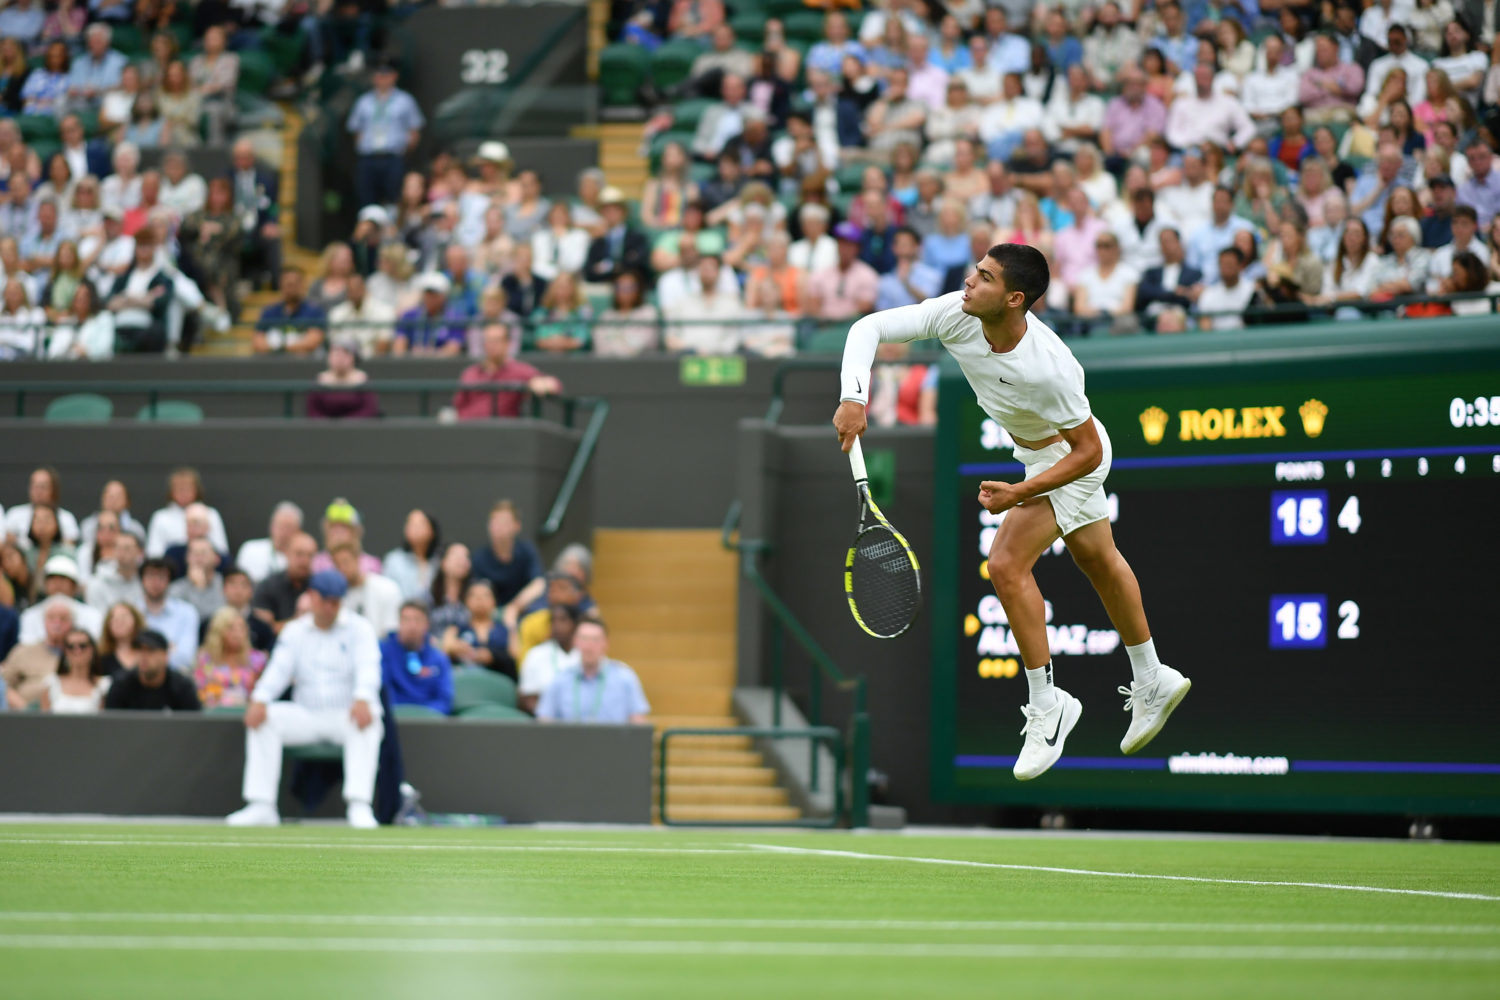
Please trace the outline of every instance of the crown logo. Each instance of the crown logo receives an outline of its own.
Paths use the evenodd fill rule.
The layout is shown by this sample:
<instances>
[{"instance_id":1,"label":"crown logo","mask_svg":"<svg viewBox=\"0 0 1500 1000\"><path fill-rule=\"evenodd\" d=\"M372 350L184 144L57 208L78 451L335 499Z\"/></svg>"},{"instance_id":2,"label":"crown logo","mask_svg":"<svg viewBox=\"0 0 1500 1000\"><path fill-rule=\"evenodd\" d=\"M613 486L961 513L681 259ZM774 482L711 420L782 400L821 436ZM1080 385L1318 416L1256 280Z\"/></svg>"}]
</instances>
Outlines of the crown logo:
<instances>
[{"instance_id":1,"label":"crown logo","mask_svg":"<svg viewBox=\"0 0 1500 1000\"><path fill-rule=\"evenodd\" d=\"M1329 411L1328 405L1316 399L1310 399L1302 404L1299 411L1305 433L1310 438L1317 438L1323 431L1326 417Z\"/></svg>"},{"instance_id":2,"label":"crown logo","mask_svg":"<svg viewBox=\"0 0 1500 1000\"><path fill-rule=\"evenodd\" d=\"M1152 406L1141 413L1139 418L1145 440L1150 445L1157 445L1162 441L1169 418L1167 412L1156 406Z\"/></svg>"}]
</instances>

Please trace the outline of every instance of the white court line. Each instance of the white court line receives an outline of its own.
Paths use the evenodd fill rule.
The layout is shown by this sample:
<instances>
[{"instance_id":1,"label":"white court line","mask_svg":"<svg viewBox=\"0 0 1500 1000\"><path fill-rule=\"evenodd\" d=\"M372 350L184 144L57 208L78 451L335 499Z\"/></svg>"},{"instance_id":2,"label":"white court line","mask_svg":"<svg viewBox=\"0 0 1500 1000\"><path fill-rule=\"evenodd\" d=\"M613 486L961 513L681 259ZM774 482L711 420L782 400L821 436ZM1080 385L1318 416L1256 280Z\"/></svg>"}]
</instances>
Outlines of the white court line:
<instances>
[{"instance_id":1,"label":"white court line","mask_svg":"<svg viewBox=\"0 0 1500 1000\"><path fill-rule=\"evenodd\" d=\"M914 944L883 942L849 942L845 943L657 940L328 938L312 937L25 935L0 935L0 950L123 950L153 953L170 950L185 951L404 953L537 955L556 954L763 957L985 959L1056 958L1115 960L1267 960L1425 962L1500 962L1500 948L1317 946L1056 945L978 944Z\"/></svg>"},{"instance_id":2,"label":"white court line","mask_svg":"<svg viewBox=\"0 0 1500 1000\"><path fill-rule=\"evenodd\" d=\"M178 847L313 849L336 850L536 852L549 853L572 853L681 854L747 855L759 852L748 846L735 846L720 848L681 848L589 845L561 846L505 844L416 844L354 840L335 842L304 842L273 840L229 841L225 840L163 839L102 839L0 838L0 844L64 846L115 847L169 846Z\"/></svg>"},{"instance_id":3,"label":"white court line","mask_svg":"<svg viewBox=\"0 0 1500 1000\"><path fill-rule=\"evenodd\" d=\"M0 923L68 923L319 926L424 928L429 927L627 929L716 929L753 930L995 932L1291 934L1482 935L1500 934L1500 925L1447 925L1331 923L1256 923L942 920L803 918L591 917L427 915L111 912L0 911Z\"/></svg>"},{"instance_id":4,"label":"white court line","mask_svg":"<svg viewBox=\"0 0 1500 1000\"><path fill-rule=\"evenodd\" d=\"M1500 896L1456 891L1407 889L1350 884L1292 881L1234 879L1197 876L1110 871L939 858L875 854L827 849L802 848L763 844L746 844L760 850L785 854L819 856L993 869L1081 875L1099 877L1272 887L1295 887L1438 898L1500 902Z\"/></svg>"}]
</instances>

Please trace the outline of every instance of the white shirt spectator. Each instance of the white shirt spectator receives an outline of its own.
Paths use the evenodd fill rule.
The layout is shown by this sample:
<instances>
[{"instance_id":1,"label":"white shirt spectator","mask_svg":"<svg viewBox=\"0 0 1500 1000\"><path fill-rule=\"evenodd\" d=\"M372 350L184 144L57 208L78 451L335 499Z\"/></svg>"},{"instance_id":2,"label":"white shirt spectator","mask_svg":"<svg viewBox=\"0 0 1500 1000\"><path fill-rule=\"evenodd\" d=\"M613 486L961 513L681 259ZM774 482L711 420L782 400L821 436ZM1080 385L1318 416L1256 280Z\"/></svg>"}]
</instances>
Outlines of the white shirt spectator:
<instances>
[{"instance_id":1,"label":"white shirt spectator","mask_svg":"<svg viewBox=\"0 0 1500 1000\"><path fill-rule=\"evenodd\" d=\"M1019 96L1013 99L997 101L986 108L980 120L980 135L983 140L990 142L1000 137L1043 127L1045 118L1042 106L1038 101L1026 96Z\"/></svg>"},{"instance_id":2,"label":"white shirt spectator","mask_svg":"<svg viewBox=\"0 0 1500 1000\"><path fill-rule=\"evenodd\" d=\"M1191 187L1185 182L1162 189L1157 196L1155 215L1157 219L1174 226L1184 238L1211 220L1214 185L1209 179Z\"/></svg>"},{"instance_id":3,"label":"white shirt spectator","mask_svg":"<svg viewBox=\"0 0 1500 1000\"><path fill-rule=\"evenodd\" d=\"M736 292L726 295L720 290L709 296L700 293L684 295L665 311L666 319L683 324L666 326L665 337L669 347L702 355L725 355L734 353L740 345L744 332L743 325L737 322L748 315Z\"/></svg>"},{"instance_id":4,"label":"white shirt spectator","mask_svg":"<svg viewBox=\"0 0 1500 1000\"><path fill-rule=\"evenodd\" d=\"M11 507L5 511L4 520L5 533L17 539L24 539L30 532L32 513L32 506L29 502ZM58 508L56 512L59 528L63 541L76 545L80 537L79 525L73 514L65 509Z\"/></svg>"},{"instance_id":5,"label":"white shirt spectator","mask_svg":"<svg viewBox=\"0 0 1500 1000\"><path fill-rule=\"evenodd\" d=\"M656 291L658 303L664 312L689 295L700 295L702 290L700 280L695 269L688 270L678 267L663 273L658 281ZM739 283L734 270L726 266L721 268L716 285L717 296L739 298Z\"/></svg>"},{"instance_id":6,"label":"white shirt spectator","mask_svg":"<svg viewBox=\"0 0 1500 1000\"><path fill-rule=\"evenodd\" d=\"M358 342L360 356L366 358L376 355L393 341L396 312L389 304L371 296L367 290L365 297L358 308L349 300L337 304L329 313L329 321L337 330L340 337L351 337Z\"/></svg>"},{"instance_id":7,"label":"white shirt spectator","mask_svg":"<svg viewBox=\"0 0 1500 1000\"><path fill-rule=\"evenodd\" d=\"M1089 268L1081 274L1077 285L1086 288L1090 306L1102 313L1114 315L1120 311L1124 303L1126 291L1139 284L1140 274L1132 267L1121 261L1107 278L1102 276L1097 265Z\"/></svg>"},{"instance_id":8,"label":"white shirt spectator","mask_svg":"<svg viewBox=\"0 0 1500 1000\"><path fill-rule=\"evenodd\" d=\"M254 583L258 584L268 576L285 569L286 561L284 554L276 551L270 538L251 539L241 545L235 559L235 565L246 573Z\"/></svg>"},{"instance_id":9,"label":"white shirt spectator","mask_svg":"<svg viewBox=\"0 0 1500 1000\"><path fill-rule=\"evenodd\" d=\"M64 323L52 327L47 347L47 357L52 360L67 360L81 357L88 360L106 360L113 356L115 329L113 313L99 312L82 324Z\"/></svg>"},{"instance_id":10,"label":"white shirt spectator","mask_svg":"<svg viewBox=\"0 0 1500 1000\"><path fill-rule=\"evenodd\" d=\"M1426 99L1426 73L1429 67L1427 61L1409 50L1399 56L1389 53L1373 60L1367 70L1365 93L1359 105L1359 114L1364 115L1371 113L1376 105L1385 78L1392 69L1399 67L1405 70L1407 79L1407 102L1414 107Z\"/></svg>"},{"instance_id":11,"label":"white shirt spectator","mask_svg":"<svg viewBox=\"0 0 1500 1000\"><path fill-rule=\"evenodd\" d=\"M184 508L174 503L169 504L153 513L147 529L146 550L148 557L161 557L172 544L186 544L187 534ZM208 507L210 526L209 538L217 552L224 553L229 551L229 544L221 516L215 508Z\"/></svg>"},{"instance_id":12,"label":"white shirt spectator","mask_svg":"<svg viewBox=\"0 0 1500 1000\"><path fill-rule=\"evenodd\" d=\"M1446 244L1433 250L1430 257L1427 290L1434 294L1440 293L1442 280L1451 277L1453 256L1458 252L1469 252L1479 259L1480 263L1487 267L1490 261L1491 250L1475 236L1462 251L1458 250L1453 243Z\"/></svg>"},{"instance_id":13,"label":"white shirt spectator","mask_svg":"<svg viewBox=\"0 0 1500 1000\"><path fill-rule=\"evenodd\" d=\"M1256 128L1238 99L1212 92L1208 98L1199 98L1196 94L1177 97L1170 106L1165 131L1166 140L1178 149L1197 146L1210 141L1226 149L1232 144L1235 149L1242 149L1256 136Z\"/></svg>"},{"instance_id":14,"label":"white shirt spectator","mask_svg":"<svg viewBox=\"0 0 1500 1000\"><path fill-rule=\"evenodd\" d=\"M1324 293L1333 295L1352 294L1360 298L1367 298L1377 285L1381 267L1378 253L1371 252L1366 254L1361 264L1357 267L1350 265L1346 258L1341 279L1335 277L1334 269L1331 264L1325 272Z\"/></svg>"},{"instance_id":15,"label":"white shirt spectator","mask_svg":"<svg viewBox=\"0 0 1500 1000\"><path fill-rule=\"evenodd\" d=\"M184 176L180 183L174 184L163 175L160 182L159 203L173 212L179 220L203 208L206 201L207 188L202 176L190 173Z\"/></svg>"},{"instance_id":16,"label":"white shirt spectator","mask_svg":"<svg viewBox=\"0 0 1500 1000\"><path fill-rule=\"evenodd\" d=\"M47 318L43 309L35 306L23 306L14 312L0 312L0 361L34 357L43 341L47 325ZM27 276L17 275L26 289L27 298L32 298L31 280Z\"/></svg>"},{"instance_id":17,"label":"white shirt spectator","mask_svg":"<svg viewBox=\"0 0 1500 1000\"><path fill-rule=\"evenodd\" d=\"M1241 101L1246 111L1254 117L1278 116L1288 108L1299 103L1300 76L1295 68L1288 66L1277 66L1274 72L1258 71L1248 74L1243 84Z\"/></svg>"},{"instance_id":18,"label":"white shirt spectator","mask_svg":"<svg viewBox=\"0 0 1500 1000\"><path fill-rule=\"evenodd\" d=\"M400 607L403 597L400 587L392 580L380 574L366 572L358 586L350 586L343 600L343 607L365 618L373 628L377 636L383 636L396 629L399 622Z\"/></svg>"},{"instance_id":19,"label":"white shirt spectator","mask_svg":"<svg viewBox=\"0 0 1500 1000\"><path fill-rule=\"evenodd\" d=\"M533 273L551 282L559 273L577 274L581 272L589 249L590 237L584 230L575 228L565 231L560 239L552 229L543 227L538 229L531 237L533 256Z\"/></svg>"},{"instance_id":20,"label":"white shirt spectator","mask_svg":"<svg viewBox=\"0 0 1500 1000\"><path fill-rule=\"evenodd\" d=\"M112 174L103 180L100 186L100 208L106 210L115 209L123 213L135 208L140 204L142 177L137 175L127 182L121 179L118 174Z\"/></svg>"},{"instance_id":21,"label":"white shirt spectator","mask_svg":"<svg viewBox=\"0 0 1500 1000\"><path fill-rule=\"evenodd\" d=\"M331 629L317 629L311 612L297 618L283 627L269 661L252 694L252 701L268 703L277 699L293 684L293 702L311 711L347 711L357 699L366 702L375 714L380 714L381 662L376 634L368 620L342 607Z\"/></svg>"},{"instance_id":22,"label":"white shirt spectator","mask_svg":"<svg viewBox=\"0 0 1500 1000\"><path fill-rule=\"evenodd\" d=\"M1142 229L1138 227L1132 214L1126 212L1126 219L1118 225L1111 220L1110 231L1117 237L1121 250L1121 261L1141 273L1148 269L1163 265L1163 260L1160 245L1160 232L1167 224L1155 217Z\"/></svg>"},{"instance_id":23,"label":"white shirt spectator","mask_svg":"<svg viewBox=\"0 0 1500 1000\"><path fill-rule=\"evenodd\" d=\"M1106 109L1105 101L1097 94L1087 93L1074 97L1067 86L1061 85L1054 88L1053 96L1046 106L1046 113L1042 128L1043 133L1049 142L1068 152L1076 150L1078 139L1062 137L1062 128L1091 128L1096 134L1102 126Z\"/></svg>"},{"instance_id":24,"label":"white shirt spectator","mask_svg":"<svg viewBox=\"0 0 1500 1000\"><path fill-rule=\"evenodd\" d=\"M1243 312L1250 303L1255 293L1255 288L1252 282L1242 273L1234 288L1228 288L1221 282L1214 282L1203 289L1196 304L1198 314L1210 318L1210 328L1214 330L1240 329L1244 327ZM1226 315L1212 315L1221 313Z\"/></svg>"},{"instance_id":25,"label":"white shirt spectator","mask_svg":"<svg viewBox=\"0 0 1500 1000\"><path fill-rule=\"evenodd\" d=\"M792 243L788 250L788 264L809 274L817 271L826 270L837 266L838 259L837 242L830 236L824 233L813 242L804 237Z\"/></svg>"},{"instance_id":26,"label":"white shirt spectator","mask_svg":"<svg viewBox=\"0 0 1500 1000\"><path fill-rule=\"evenodd\" d=\"M568 667L578 665L578 655L573 652L564 652L555 640L549 639L527 651L522 661L519 673L518 694L530 696L540 696L560 671Z\"/></svg>"},{"instance_id":27,"label":"white shirt spectator","mask_svg":"<svg viewBox=\"0 0 1500 1000\"><path fill-rule=\"evenodd\" d=\"M46 598L25 611L20 615L18 643L24 644L46 641L45 618L45 609L55 602L66 602L71 609L73 617L73 627L85 630L97 641L102 636L103 616L101 612L80 601L59 594Z\"/></svg>"},{"instance_id":28,"label":"white shirt spectator","mask_svg":"<svg viewBox=\"0 0 1500 1000\"><path fill-rule=\"evenodd\" d=\"M1398 3L1393 0L1388 10L1378 2L1373 3L1362 11L1357 23L1359 33L1367 38L1383 49L1387 46L1389 29L1392 24L1410 25L1409 17L1416 5L1410 0L1402 0Z\"/></svg>"}]
</instances>

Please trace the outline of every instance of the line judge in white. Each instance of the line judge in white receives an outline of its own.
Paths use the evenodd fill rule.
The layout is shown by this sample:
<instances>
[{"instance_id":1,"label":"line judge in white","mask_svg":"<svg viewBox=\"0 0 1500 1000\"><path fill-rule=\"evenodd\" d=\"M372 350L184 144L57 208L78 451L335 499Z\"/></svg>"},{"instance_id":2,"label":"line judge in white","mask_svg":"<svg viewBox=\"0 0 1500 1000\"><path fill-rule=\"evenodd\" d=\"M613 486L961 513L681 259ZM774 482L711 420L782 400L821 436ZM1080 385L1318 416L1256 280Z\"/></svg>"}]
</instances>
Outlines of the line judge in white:
<instances>
[{"instance_id":1,"label":"line judge in white","mask_svg":"<svg viewBox=\"0 0 1500 1000\"><path fill-rule=\"evenodd\" d=\"M1048 265L1039 250L1015 243L992 246L957 292L861 318L850 328L843 358L841 402L833 421L844 452L865 429L871 366L880 343L937 338L959 364L985 412L1010 433L1026 475L1021 483L981 481L977 501L992 514L1004 514L989 555L988 570L1025 664L1030 693L1022 748L1013 771L1020 781L1038 777L1056 763L1082 710L1079 700L1054 686L1043 599L1031 572L1036 560L1059 536L1095 588L1127 649L1135 683L1119 689L1134 715L1120 748L1126 755L1141 749L1157 734L1190 687L1189 680L1157 659L1135 575L1114 545L1103 486L1113 455L1106 430L1091 414L1081 366L1061 339L1029 310L1044 299L1049 283Z\"/></svg>"},{"instance_id":2,"label":"line judge in white","mask_svg":"<svg viewBox=\"0 0 1500 1000\"><path fill-rule=\"evenodd\" d=\"M327 570L312 574L308 588L311 610L287 624L253 693L245 715L247 755L242 789L247 806L226 818L231 826L276 826L281 821L276 807L284 746L328 742L343 746L344 786L348 823L357 829L378 826L371 807L383 726L380 716L381 660L375 632L367 621L340 606L348 584L338 571ZM292 702L278 701L289 685L294 686Z\"/></svg>"}]
</instances>

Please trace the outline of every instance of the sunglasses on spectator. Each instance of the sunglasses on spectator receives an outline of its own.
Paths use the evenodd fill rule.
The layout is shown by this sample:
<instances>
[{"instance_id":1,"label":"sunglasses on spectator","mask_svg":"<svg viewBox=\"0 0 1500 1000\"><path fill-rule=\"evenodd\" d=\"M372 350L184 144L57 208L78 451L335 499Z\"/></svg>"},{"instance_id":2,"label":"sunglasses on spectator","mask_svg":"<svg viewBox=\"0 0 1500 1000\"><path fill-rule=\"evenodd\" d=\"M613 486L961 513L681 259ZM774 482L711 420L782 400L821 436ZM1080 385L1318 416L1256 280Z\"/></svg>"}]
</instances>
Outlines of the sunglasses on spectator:
<instances>
[{"instance_id":1,"label":"sunglasses on spectator","mask_svg":"<svg viewBox=\"0 0 1500 1000\"><path fill-rule=\"evenodd\" d=\"M92 648L90 644L85 642L70 642L65 644L65 649L69 651L88 650Z\"/></svg>"}]
</instances>

